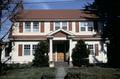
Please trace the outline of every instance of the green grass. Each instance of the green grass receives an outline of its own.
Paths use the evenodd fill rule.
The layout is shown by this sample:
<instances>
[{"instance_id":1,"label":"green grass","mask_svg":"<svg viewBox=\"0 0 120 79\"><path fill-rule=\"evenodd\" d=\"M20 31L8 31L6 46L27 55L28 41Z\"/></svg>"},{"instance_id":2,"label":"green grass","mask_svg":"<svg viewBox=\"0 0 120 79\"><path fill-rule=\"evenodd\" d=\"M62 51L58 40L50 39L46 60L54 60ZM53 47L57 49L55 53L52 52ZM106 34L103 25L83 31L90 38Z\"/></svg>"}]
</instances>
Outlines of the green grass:
<instances>
[{"instance_id":1,"label":"green grass","mask_svg":"<svg viewBox=\"0 0 120 79\"><path fill-rule=\"evenodd\" d=\"M85 67L81 68L71 68L67 69L67 73L71 73L69 74L73 75L75 74L80 75L78 76L82 79L120 79L120 69L108 68L94 67Z\"/></svg>"},{"instance_id":2,"label":"green grass","mask_svg":"<svg viewBox=\"0 0 120 79\"><path fill-rule=\"evenodd\" d=\"M55 77L55 69L54 68L50 69L52 68L29 68L27 69L15 69L7 71L8 72L4 75L2 75L1 74L0 79L40 79L42 75L46 75L51 77Z\"/></svg>"},{"instance_id":3,"label":"green grass","mask_svg":"<svg viewBox=\"0 0 120 79\"><path fill-rule=\"evenodd\" d=\"M72 75L71 78L68 79L79 79L77 78L72 78L72 77L73 76L77 74L78 77L79 75L81 79L120 79L120 69L110 68L93 67L92 67L83 67L79 68L68 68L66 69L66 73L68 73L72 74ZM40 79L42 75L44 75L49 77L51 77L47 79L54 79L56 73L56 69L55 68L51 68L45 67L47 68L31 68L19 69L15 69L7 71L7 73L3 75L0 76L0 79Z\"/></svg>"}]
</instances>

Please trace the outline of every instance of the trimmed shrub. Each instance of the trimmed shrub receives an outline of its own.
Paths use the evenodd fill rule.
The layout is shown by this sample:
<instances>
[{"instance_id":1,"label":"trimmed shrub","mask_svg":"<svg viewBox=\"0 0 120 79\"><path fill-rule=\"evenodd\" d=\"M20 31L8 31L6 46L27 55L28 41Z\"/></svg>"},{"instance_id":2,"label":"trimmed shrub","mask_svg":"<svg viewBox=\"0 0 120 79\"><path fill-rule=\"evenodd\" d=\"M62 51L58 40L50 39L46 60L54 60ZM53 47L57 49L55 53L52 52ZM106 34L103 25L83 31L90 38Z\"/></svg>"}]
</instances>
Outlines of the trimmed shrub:
<instances>
[{"instance_id":1,"label":"trimmed shrub","mask_svg":"<svg viewBox=\"0 0 120 79\"><path fill-rule=\"evenodd\" d=\"M37 46L36 50L35 51L33 62L33 66L40 67L48 66L48 42L46 41L40 41Z\"/></svg>"},{"instance_id":2,"label":"trimmed shrub","mask_svg":"<svg viewBox=\"0 0 120 79\"><path fill-rule=\"evenodd\" d=\"M73 48L72 57L73 61L72 62L74 66L77 66L88 65L89 61L88 62L88 57L90 52L87 48L85 42L83 40L79 40L78 42L77 40L77 43L74 49Z\"/></svg>"}]
</instances>

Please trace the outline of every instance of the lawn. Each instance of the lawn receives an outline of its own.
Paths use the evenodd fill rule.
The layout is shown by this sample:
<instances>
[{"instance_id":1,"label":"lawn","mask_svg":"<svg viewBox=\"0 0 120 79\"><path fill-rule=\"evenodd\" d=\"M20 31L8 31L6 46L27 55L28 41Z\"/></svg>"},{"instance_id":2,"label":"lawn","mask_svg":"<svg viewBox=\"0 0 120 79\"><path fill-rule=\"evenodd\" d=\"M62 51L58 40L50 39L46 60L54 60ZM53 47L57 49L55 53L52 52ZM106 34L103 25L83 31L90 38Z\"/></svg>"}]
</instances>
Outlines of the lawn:
<instances>
[{"instance_id":1,"label":"lawn","mask_svg":"<svg viewBox=\"0 0 120 79\"><path fill-rule=\"evenodd\" d=\"M79 79L80 78L81 79L120 79L120 69L114 68L108 68L94 67L85 67L81 68L68 68L67 71L69 78L66 79L77 79L75 78ZM80 77L78 78L76 77Z\"/></svg>"},{"instance_id":2,"label":"lawn","mask_svg":"<svg viewBox=\"0 0 120 79\"><path fill-rule=\"evenodd\" d=\"M53 79L55 76L55 69L53 68L29 68L27 69L15 69L7 71L8 72L4 75L0 76L0 79L41 79L41 77L42 75L46 75L53 78L50 79Z\"/></svg>"},{"instance_id":3,"label":"lawn","mask_svg":"<svg viewBox=\"0 0 120 79\"><path fill-rule=\"evenodd\" d=\"M70 74L69 75L70 78L66 78L69 79L120 79L120 69L114 68L109 68L93 67L82 67L80 68L68 68L64 69L67 71L65 72ZM0 79L41 79L41 76L44 75L45 75L49 77L48 79L54 79L56 72L56 68L51 68L45 67L47 68L31 68L19 69L15 69L7 71L7 73L3 75L0 76ZM79 77L81 78L76 78Z\"/></svg>"}]
</instances>

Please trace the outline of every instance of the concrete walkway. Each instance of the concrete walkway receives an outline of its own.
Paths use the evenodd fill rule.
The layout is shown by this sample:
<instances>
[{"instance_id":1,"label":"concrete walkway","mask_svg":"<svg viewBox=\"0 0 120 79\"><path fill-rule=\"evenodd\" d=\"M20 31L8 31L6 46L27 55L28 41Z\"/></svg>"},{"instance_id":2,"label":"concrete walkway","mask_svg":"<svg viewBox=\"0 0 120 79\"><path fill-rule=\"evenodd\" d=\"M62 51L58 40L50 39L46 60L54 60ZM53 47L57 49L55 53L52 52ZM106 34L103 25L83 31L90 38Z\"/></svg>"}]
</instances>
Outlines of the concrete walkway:
<instances>
[{"instance_id":1,"label":"concrete walkway","mask_svg":"<svg viewBox=\"0 0 120 79\"><path fill-rule=\"evenodd\" d=\"M64 79L65 74L66 76L66 71L64 67L57 67L57 69L56 78L54 79Z\"/></svg>"}]
</instances>

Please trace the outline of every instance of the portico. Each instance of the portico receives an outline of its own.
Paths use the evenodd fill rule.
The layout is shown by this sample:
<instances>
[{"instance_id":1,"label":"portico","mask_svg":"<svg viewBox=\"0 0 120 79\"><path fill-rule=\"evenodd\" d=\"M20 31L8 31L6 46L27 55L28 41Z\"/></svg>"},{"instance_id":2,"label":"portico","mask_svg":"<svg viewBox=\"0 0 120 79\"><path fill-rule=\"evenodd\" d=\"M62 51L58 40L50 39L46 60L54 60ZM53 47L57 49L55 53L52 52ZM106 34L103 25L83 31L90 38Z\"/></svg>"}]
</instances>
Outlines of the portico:
<instances>
[{"instance_id":1,"label":"portico","mask_svg":"<svg viewBox=\"0 0 120 79\"><path fill-rule=\"evenodd\" d=\"M54 62L67 62L65 61L69 62L69 66L72 67L72 56L71 58L72 52L72 47L73 49L72 44L72 40L74 37L74 35L72 33L64 31L65 30L60 29L58 30L53 32L49 34L48 34L47 38L48 36L49 44L49 67L54 67Z\"/></svg>"}]
</instances>

